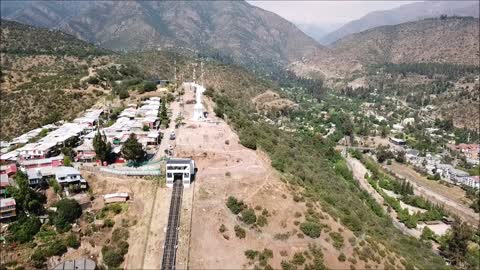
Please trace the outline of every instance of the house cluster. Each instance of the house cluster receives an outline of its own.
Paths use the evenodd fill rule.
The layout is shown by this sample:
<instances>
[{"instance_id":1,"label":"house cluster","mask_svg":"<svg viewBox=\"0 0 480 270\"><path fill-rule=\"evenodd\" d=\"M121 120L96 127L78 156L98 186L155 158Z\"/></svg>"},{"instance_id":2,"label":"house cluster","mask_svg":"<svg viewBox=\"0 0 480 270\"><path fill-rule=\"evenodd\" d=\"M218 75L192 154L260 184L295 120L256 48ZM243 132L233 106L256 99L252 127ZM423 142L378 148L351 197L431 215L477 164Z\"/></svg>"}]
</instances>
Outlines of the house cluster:
<instances>
[{"instance_id":1,"label":"house cluster","mask_svg":"<svg viewBox=\"0 0 480 270\"><path fill-rule=\"evenodd\" d=\"M457 145L453 144L447 144L447 148L448 148L453 151L461 154L466 157L467 162L473 164L478 165L480 161L480 144L466 144L462 143Z\"/></svg>"},{"instance_id":2,"label":"house cluster","mask_svg":"<svg viewBox=\"0 0 480 270\"><path fill-rule=\"evenodd\" d=\"M141 144L146 148L150 146L154 146L159 144L161 139L161 134L158 130L159 126L159 120L158 113L160 106L160 97L152 97L144 102L139 108L134 104L129 104L127 108L122 111L114 124L108 127L100 129L101 133L105 135L108 141L112 144L114 153L119 154L123 144L133 132ZM85 136L82 144L75 148L76 156L76 161L86 162L94 160L95 155L93 144L93 140L98 131L92 131ZM121 157L117 161L122 162Z\"/></svg>"},{"instance_id":3,"label":"house cluster","mask_svg":"<svg viewBox=\"0 0 480 270\"><path fill-rule=\"evenodd\" d=\"M75 147L83 137L94 129L103 110L99 109L90 109L81 117L77 118L71 122L61 122L44 126L26 133L8 142L1 142L2 155L0 157L2 164L0 171L0 176L1 182L0 189L1 211L0 221L8 220L16 216L15 211L15 200L9 197L6 191L7 187L14 184L13 177L18 170L22 171L27 175L30 187L37 187L48 182L49 179L54 178L61 186L66 187L65 191L68 192L68 187L74 185L80 189L87 189L87 183L78 170L71 167L67 167L63 166L64 155L60 153L63 147Z\"/></svg>"},{"instance_id":4,"label":"house cluster","mask_svg":"<svg viewBox=\"0 0 480 270\"><path fill-rule=\"evenodd\" d=\"M421 168L431 176L438 174L442 180L458 185L463 185L468 186L474 188L480 188L480 180L478 176L471 176L466 172L455 168L453 165L449 164L442 163L442 159L440 155L432 155L428 153L424 156L420 156L420 151L413 149L409 149L411 150L407 150L405 156L408 162L418 168Z\"/></svg>"}]
</instances>

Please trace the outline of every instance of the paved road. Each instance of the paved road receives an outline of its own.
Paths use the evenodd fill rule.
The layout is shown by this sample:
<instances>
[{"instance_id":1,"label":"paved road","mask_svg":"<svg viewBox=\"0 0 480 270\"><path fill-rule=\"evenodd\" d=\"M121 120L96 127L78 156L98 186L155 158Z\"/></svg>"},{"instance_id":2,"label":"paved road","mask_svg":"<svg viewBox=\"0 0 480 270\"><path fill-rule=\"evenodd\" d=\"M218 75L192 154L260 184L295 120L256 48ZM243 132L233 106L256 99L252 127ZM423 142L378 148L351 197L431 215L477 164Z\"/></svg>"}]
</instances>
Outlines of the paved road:
<instances>
[{"instance_id":1,"label":"paved road","mask_svg":"<svg viewBox=\"0 0 480 270\"><path fill-rule=\"evenodd\" d=\"M175 269L176 254L178 242L179 227L180 223L181 206L183 191L183 185L181 180L177 180L174 185L172 193L169 216L168 220L166 236L165 240L163 257L162 262L162 270L171 270Z\"/></svg>"},{"instance_id":2,"label":"paved road","mask_svg":"<svg viewBox=\"0 0 480 270\"><path fill-rule=\"evenodd\" d=\"M180 112L181 112L181 110L179 102L175 101L170 104L170 109L172 112L172 116L171 114L169 128L162 130L163 134L163 137L157 152L156 153L153 158L154 162L156 160L160 160L161 158L165 156L165 150L169 148L169 144L170 145L175 148L175 140L170 140L170 133L173 128L177 134L179 129L175 129L175 120Z\"/></svg>"}]
</instances>

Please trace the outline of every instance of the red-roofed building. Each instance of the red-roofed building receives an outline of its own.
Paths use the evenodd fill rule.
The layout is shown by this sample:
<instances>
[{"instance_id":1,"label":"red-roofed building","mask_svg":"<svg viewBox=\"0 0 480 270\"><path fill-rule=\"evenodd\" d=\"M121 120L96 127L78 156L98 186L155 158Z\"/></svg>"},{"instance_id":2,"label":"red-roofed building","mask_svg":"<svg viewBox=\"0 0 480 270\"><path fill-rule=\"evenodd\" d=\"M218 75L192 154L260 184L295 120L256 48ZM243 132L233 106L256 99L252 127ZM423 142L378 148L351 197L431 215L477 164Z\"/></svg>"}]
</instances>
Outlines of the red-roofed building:
<instances>
[{"instance_id":1,"label":"red-roofed building","mask_svg":"<svg viewBox=\"0 0 480 270\"><path fill-rule=\"evenodd\" d=\"M0 166L0 174L5 174L9 176L10 176L14 175L17 171L17 167L15 163L13 163L9 164Z\"/></svg>"},{"instance_id":2,"label":"red-roofed building","mask_svg":"<svg viewBox=\"0 0 480 270\"><path fill-rule=\"evenodd\" d=\"M14 199L12 198L7 198L5 199L0 199L0 220L3 221L13 218L16 216L16 203Z\"/></svg>"}]
</instances>

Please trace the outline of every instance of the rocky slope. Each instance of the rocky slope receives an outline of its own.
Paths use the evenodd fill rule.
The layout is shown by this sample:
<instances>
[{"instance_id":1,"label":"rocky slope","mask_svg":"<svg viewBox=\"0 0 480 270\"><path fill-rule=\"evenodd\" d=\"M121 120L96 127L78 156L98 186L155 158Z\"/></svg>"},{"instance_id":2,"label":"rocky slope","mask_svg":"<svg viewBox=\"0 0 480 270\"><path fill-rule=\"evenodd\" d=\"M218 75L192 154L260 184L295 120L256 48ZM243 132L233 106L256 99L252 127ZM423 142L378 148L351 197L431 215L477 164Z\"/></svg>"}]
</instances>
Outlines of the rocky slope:
<instances>
[{"instance_id":1,"label":"rocky slope","mask_svg":"<svg viewBox=\"0 0 480 270\"><path fill-rule=\"evenodd\" d=\"M102 92L93 90L91 86L80 84L80 79L88 73L88 67L110 58L112 52L97 48L93 45L77 39L70 35L61 32L24 25L19 23L2 20L0 29L2 43L0 45L1 63L0 96L0 121L1 139L7 138L51 122L75 117L78 113L94 104Z\"/></svg>"},{"instance_id":2,"label":"rocky slope","mask_svg":"<svg viewBox=\"0 0 480 270\"><path fill-rule=\"evenodd\" d=\"M463 17L451 17L446 19L428 19L391 26L385 26L379 27L356 34L351 35L338 41L333 44L334 53L341 58L352 59L356 59L365 65L371 64L394 63L449 63L467 65L478 65L479 61L479 23L478 19Z\"/></svg>"},{"instance_id":3,"label":"rocky slope","mask_svg":"<svg viewBox=\"0 0 480 270\"><path fill-rule=\"evenodd\" d=\"M479 1L427 1L408 4L390 10L380 11L376 11L369 13L361 18L348 23L331 33L321 38L320 41L323 44L329 44L349 35L379 26L400 24L405 22L414 21L425 18L438 17L443 14L450 16L470 16L479 17Z\"/></svg>"},{"instance_id":4,"label":"rocky slope","mask_svg":"<svg viewBox=\"0 0 480 270\"><path fill-rule=\"evenodd\" d=\"M289 63L315 51L324 49L291 23L273 13L254 7L243 1L114 1L95 2L91 1L77 2L8 2L2 6L2 17L34 25L60 29L81 39L95 43L100 46L117 50L141 50L175 46L211 52L230 57L241 62L256 63Z\"/></svg>"}]
</instances>

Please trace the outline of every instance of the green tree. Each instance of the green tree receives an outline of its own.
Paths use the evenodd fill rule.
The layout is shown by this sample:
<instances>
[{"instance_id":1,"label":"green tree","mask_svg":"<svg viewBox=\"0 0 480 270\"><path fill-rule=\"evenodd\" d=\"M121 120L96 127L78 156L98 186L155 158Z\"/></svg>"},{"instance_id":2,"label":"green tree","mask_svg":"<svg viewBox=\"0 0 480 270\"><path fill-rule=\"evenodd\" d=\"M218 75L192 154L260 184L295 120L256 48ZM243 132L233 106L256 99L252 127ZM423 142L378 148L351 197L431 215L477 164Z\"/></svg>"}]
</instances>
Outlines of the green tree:
<instances>
[{"instance_id":1,"label":"green tree","mask_svg":"<svg viewBox=\"0 0 480 270\"><path fill-rule=\"evenodd\" d=\"M139 143L134 133L131 133L129 137L126 141L122 147L121 151L123 156L126 160L133 161L137 163L144 161L146 157L146 153L141 143Z\"/></svg>"},{"instance_id":2,"label":"green tree","mask_svg":"<svg viewBox=\"0 0 480 270\"><path fill-rule=\"evenodd\" d=\"M169 121L166 104L166 98L162 99L161 104L159 111L160 125L162 125L168 128L169 122Z\"/></svg>"},{"instance_id":3,"label":"green tree","mask_svg":"<svg viewBox=\"0 0 480 270\"><path fill-rule=\"evenodd\" d=\"M156 90L156 84L154 82L150 82L148 81L143 84L143 90L144 92L148 92Z\"/></svg>"},{"instance_id":4,"label":"green tree","mask_svg":"<svg viewBox=\"0 0 480 270\"><path fill-rule=\"evenodd\" d=\"M63 165L66 166L72 167L72 159L68 156L64 156L63 161Z\"/></svg>"},{"instance_id":5,"label":"green tree","mask_svg":"<svg viewBox=\"0 0 480 270\"><path fill-rule=\"evenodd\" d=\"M53 222L57 229L61 231L65 231L70 228L70 224L74 222L78 218L81 216L82 212L81 206L78 203L78 202L72 199L63 199L56 203L57 210L56 210Z\"/></svg>"},{"instance_id":6,"label":"green tree","mask_svg":"<svg viewBox=\"0 0 480 270\"><path fill-rule=\"evenodd\" d=\"M465 267L465 261L468 250L468 244L471 239L473 235L472 228L467 224L456 219L452 226L452 232L450 236L447 240L444 247L442 247L443 253L451 262L452 264L461 268Z\"/></svg>"},{"instance_id":7,"label":"green tree","mask_svg":"<svg viewBox=\"0 0 480 270\"><path fill-rule=\"evenodd\" d=\"M36 192L29 187L29 183L27 175L21 171L17 171L14 177L17 187L13 186L7 187L7 194L9 194L15 199L18 212L21 214L26 213L32 213L38 215L42 214L44 211L43 204L46 200L44 195Z\"/></svg>"},{"instance_id":8,"label":"green tree","mask_svg":"<svg viewBox=\"0 0 480 270\"><path fill-rule=\"evenodd\" d=\"M112 151L112 147L109 141L108 143L105 134L101 134L99 130L98 130L96 135L94 136L93 141L93 147L95 151L96 155L96 158L100 160L101 162L108 161L111 155Z\"/></svg>"}]
</instances>

